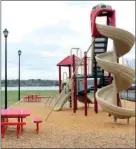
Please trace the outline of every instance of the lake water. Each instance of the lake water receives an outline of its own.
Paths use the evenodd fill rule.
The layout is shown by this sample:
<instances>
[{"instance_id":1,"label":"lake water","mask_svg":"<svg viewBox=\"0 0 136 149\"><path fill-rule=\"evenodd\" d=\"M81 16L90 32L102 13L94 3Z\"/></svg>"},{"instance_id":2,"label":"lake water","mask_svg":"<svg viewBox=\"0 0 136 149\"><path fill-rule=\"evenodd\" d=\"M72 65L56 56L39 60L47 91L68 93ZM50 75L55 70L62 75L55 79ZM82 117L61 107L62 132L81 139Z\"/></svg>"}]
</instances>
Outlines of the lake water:
<instances>
[{"instance_id":1,"label":"lake water","mask_svg":"<svg viewBox=\"0 0 136 149\"><path fill-rule=\"evenodd\" d=\"M42 87L36 86L38 87L20 87L20 90L24 91L28 90L26 91L35 90L33 91L38 90L59 90L59 86L52 86L46 87L48 86ZM18 87L8 87L7 90L10 91L17 91L18 89ZM5 89L5 87L2 87L2 91L6 90ZM90 87L90 85L87 86Z\"/></svg>"},{"instance_id":2,"label":"lake water","mask_svg":"<svg viewBox=\"0 0 136 149\"><path fill-rule=\"evenodd\" d=\"M35 91L36 90L57 90L60 88L57 86L52 86L48 87L46 86L44 87L21 87L20 90L24 91L28 90L26 91L33 90ZM7 90L10 91L17 91L18 89L18 87L8 87ZM3 92L5 89L3 86L2 88Z\"/></svg>"}]
</instances>

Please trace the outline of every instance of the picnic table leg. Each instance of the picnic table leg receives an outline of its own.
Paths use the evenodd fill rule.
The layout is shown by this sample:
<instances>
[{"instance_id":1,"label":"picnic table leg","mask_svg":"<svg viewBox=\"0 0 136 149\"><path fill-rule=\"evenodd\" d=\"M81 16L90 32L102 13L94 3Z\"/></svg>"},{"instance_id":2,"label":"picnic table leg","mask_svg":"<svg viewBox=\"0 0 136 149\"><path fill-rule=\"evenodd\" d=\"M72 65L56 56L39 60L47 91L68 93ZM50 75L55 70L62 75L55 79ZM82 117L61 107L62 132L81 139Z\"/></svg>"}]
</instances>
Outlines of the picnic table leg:
<instances>
[{"instance_id":1,"label":"picnic table leg","mask_svg":"<svg viewBox=\"0 0 136 149\"><path fill-rule=\"evenodd\" d=\"M18 122L20 122L20 117L18 117Z\"/></svg>"},{"instance_id":2,"label":"picnic table leg","mask_svg":"<svg viewBox=\"0 0 136 149\"><path fill-rule=\"evenodd\" d=\"M18 124L17 129L16 131L18 132L16 132L18 137L19 133L20 133L20 124L19 126ZM18 117L18 122L20 122L20 117Z\"/></svg>"},{"instance_id":3,"label":"picnic table leg","mask_svg":"<svg viewBox=\"0 0 136 149\"><path fill-rule=\"evenodd\" d=\"M23 132L23 125L21 125L21 132ZM23 122L23 118L21 116L21 122Z\"/></svg>"},{"instance_id":4,"label":"picnic table leg","mask_svg":"<svg viewBox=\"0 0 136 149\"><path fill-rule=\"evenodd\" d=\"M39 123L37 123L37 126L36 131L38 135L39 132Z\"/></svg>"},{"instance_id":5,"label":"picnic table leg","mask_svg":"<svg viewBox=\"0 0 136 149\"><path fill-rule=\"evenodd\" d=\"M17 125L17 129L16 131L17 139L19 137L20 129L20 125Z\"/></svg>"},{"instance_id":6,"label":"picnic table leg","mask_svg":"<svg viewBox=\"0 0 136 149\"><path fill-rule=\"evenodd\" d=\"M8 122L8 118L4 118L3 120L4 122ZM4 126L4 130L5 132L8 128L8 126Z\"/></svg>"},{"instance_id":7,"label":"picnic table leg","mask_svg":"<svg viewBox=\"0 0 136 149\"><path fill-rule=\"evenodd\" d=\"M4 138L5 130L5 128L3 124L1 127L2 138Z\"/></svg>"}]
</instances>

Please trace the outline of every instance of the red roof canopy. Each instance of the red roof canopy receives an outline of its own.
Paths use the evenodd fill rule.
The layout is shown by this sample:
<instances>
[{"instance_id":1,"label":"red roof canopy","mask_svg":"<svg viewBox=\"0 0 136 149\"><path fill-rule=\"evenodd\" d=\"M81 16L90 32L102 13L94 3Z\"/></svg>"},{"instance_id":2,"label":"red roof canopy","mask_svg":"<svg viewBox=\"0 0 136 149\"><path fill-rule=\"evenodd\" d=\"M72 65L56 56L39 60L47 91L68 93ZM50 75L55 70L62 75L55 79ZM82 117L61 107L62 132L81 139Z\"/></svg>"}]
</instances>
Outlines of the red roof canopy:
<instances>
[{"instance_id":1,"label":"red roof canopy","mask_svg":"<svg viewBox=\"0 0 136 149\"><path fill-rule=\"evenodd\" d=\"M72 57L70 56L68 56L65 58L56 65L58 66L71 66L72 64ZM80 57L79 59L76 55L75 57L75 61L78 60L76 61L80 61Z\"/></svg>"}]
</instances>

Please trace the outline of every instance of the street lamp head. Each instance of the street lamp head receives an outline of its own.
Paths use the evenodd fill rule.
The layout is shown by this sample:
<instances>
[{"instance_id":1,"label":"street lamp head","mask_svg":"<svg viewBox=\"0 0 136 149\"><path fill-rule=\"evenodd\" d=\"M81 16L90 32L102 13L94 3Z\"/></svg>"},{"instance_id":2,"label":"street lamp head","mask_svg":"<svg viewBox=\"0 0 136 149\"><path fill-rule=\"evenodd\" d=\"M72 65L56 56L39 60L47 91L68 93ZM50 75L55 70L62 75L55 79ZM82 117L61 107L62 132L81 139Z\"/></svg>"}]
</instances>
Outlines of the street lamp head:
<instances>
[{"instance_id":1,"label":"street lamp head","mask_svg":"<svg viewBox=\"0 0 136 149\"><path fill-rule=\"evenodd\" d=\"M22 51L20 49L18 52L18 55L21 55Z\"/></svg>"},{"instance_id":2,"label":"street lamp head","mask_svg":"<svg viewBox=\"0 0 136 149\"><path fill-rule=\"evenodd\" d=\"M9 32L8 31L6 28L3 32L5 38L6 37L7 37Z\"/></svg>"}]
</instances>

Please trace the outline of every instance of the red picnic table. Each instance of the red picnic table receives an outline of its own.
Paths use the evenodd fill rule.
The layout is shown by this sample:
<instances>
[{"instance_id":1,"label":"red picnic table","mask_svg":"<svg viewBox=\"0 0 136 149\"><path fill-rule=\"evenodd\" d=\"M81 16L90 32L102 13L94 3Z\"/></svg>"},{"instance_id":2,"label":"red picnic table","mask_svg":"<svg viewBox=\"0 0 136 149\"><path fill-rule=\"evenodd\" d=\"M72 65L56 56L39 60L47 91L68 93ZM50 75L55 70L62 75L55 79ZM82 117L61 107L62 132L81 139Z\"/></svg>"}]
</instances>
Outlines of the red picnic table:
<instances>
[{"instance_id":1,"label":"red picnic table","mask_svg":"<svg viewBox=\"0 0 136 149\"><path fill-rule=\"evenodd\" d=\"M17 109L2 109L1 112L1 121L4 122L4 119L7 118L17 118L17 122L20 123L18 122L23 122L23 119L27 117L28 115L29 117L31 112L29 110ZM21 125L21 131L23 131L23 125Z\"/></svg>"},{"instance_id":2,"label":"red picnic table","mask_svg":"<svg viewBox=\"0 0 136 149\"><path fill-rule=\"evenodd\" d=\"M27 102L40 102L41 100L41 96L38 94L32 94L34 95L29 95L24 97L24 101Z\"/></svg>"}]
</instances>

